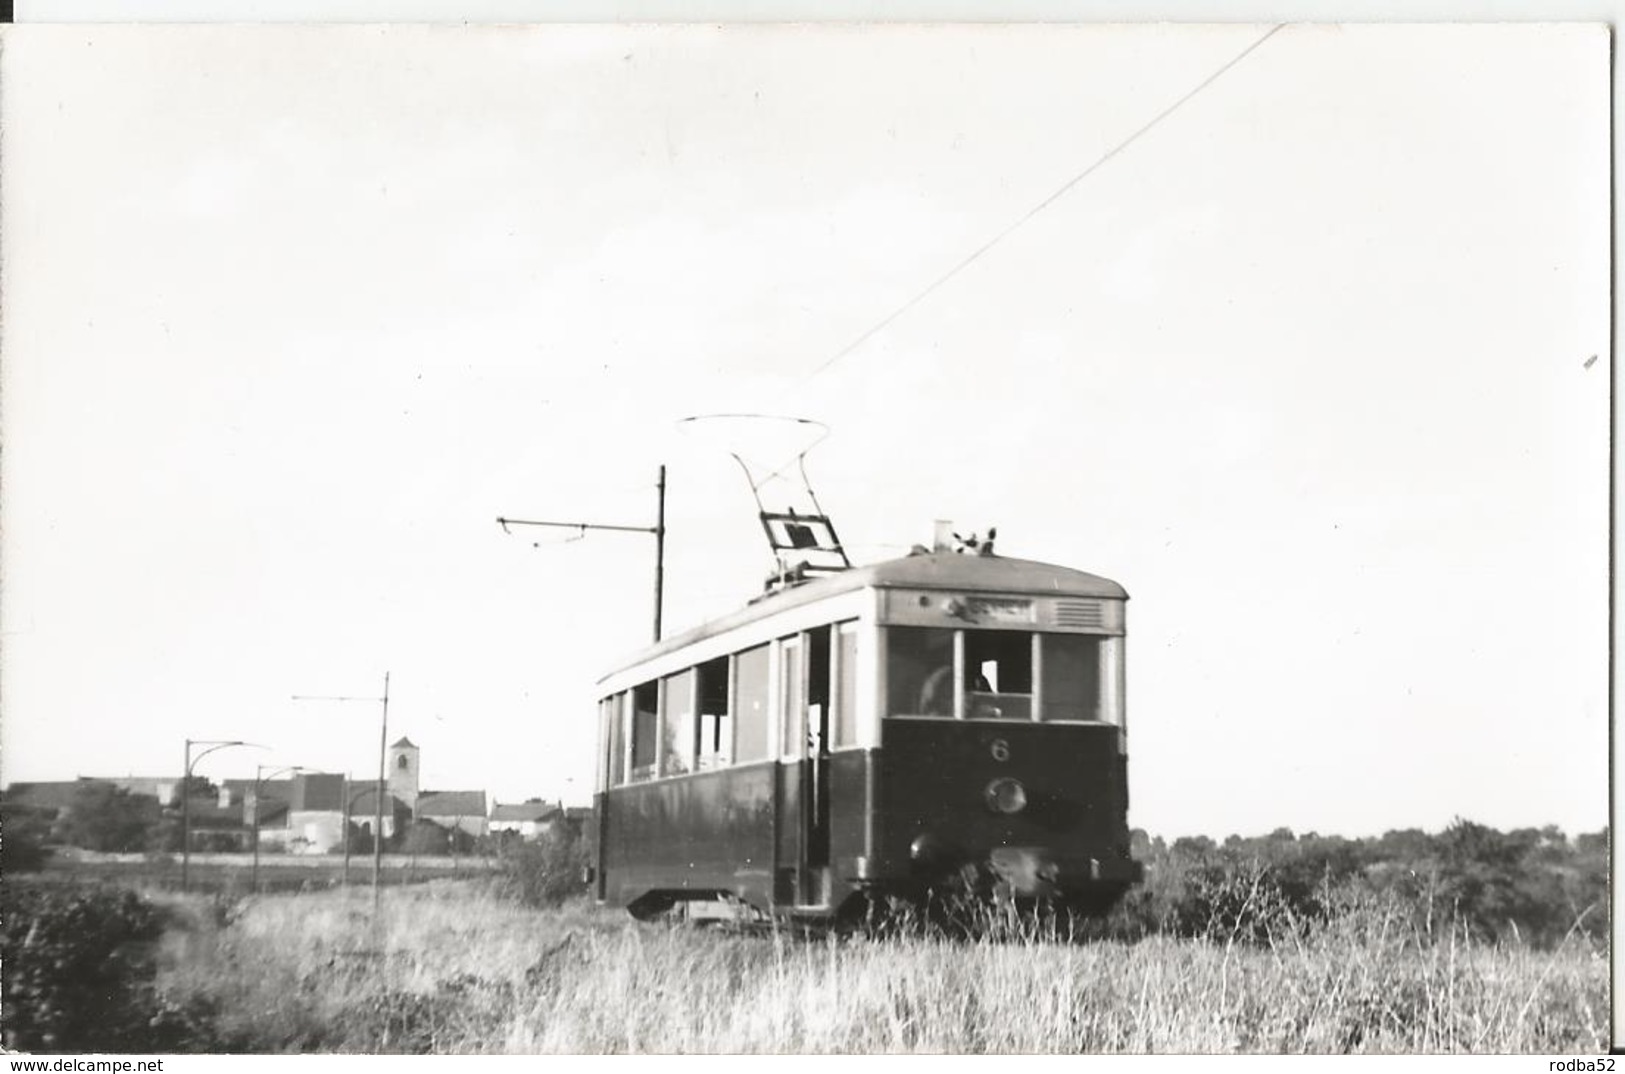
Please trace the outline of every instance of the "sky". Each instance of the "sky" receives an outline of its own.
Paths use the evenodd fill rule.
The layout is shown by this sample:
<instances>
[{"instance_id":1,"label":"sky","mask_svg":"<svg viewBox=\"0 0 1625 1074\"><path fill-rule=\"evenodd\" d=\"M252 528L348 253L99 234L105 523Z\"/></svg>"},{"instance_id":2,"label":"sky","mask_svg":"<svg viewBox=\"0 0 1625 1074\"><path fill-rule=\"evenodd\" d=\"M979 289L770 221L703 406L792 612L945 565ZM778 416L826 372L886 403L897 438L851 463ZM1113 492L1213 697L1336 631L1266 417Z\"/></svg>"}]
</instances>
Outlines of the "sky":
<instances>
[{"instance_id":1,"label":"sky","mask_svg":"<svg viewBox=\"0 0 1625 1074\"><path fill-rule=\"evenodd\" d=\"M0 61L0 573L0 781L178 773L185 739L247 739L268 748L212 753L198 771L222 779L276 763L367 775L377 766L379 704L294 699L295 695L377 696L390 673L389 735L421 746L425 787L585 802L592 791L595 678L648 639L654 547L643 535L502 532L497 516L652 525L656 467L668 466L667 633L724 613L758 592L771 561L738 467L717 448L676 431L685 415L741 411L798 415L831 428L806 461L815 488L859 562L901 555L940 519L999 535L1000 552L1105 574L1127 587L1131 824L1169 836L1292 829L1358 835L1452 821L1593 831L1607 822L1607 511L1610 332L1607 33L1587 26L1144 27L13 27Z\"/></svg>"}]
</instances>

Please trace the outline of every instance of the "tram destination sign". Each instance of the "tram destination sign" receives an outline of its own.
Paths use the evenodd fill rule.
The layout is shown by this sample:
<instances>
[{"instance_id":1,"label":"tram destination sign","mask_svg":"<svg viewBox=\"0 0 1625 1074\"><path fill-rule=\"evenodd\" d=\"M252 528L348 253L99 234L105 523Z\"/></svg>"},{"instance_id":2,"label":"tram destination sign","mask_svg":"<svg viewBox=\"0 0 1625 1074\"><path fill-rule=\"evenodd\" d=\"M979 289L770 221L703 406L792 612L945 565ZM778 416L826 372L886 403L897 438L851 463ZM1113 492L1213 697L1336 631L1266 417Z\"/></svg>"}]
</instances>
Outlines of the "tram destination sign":
<instances>
[{"instance_id":1,"label":"tram destination sign","mask_svg":"<svg viewBox=\"0 0 1625 1074\"><path fill-rule=\"evenodd\" d=\"M965 618L975 621L990 623L1029 624L1036 621L1034 601L1026 599L969 596L961 599Z\"/></svg>"}]
</instances>

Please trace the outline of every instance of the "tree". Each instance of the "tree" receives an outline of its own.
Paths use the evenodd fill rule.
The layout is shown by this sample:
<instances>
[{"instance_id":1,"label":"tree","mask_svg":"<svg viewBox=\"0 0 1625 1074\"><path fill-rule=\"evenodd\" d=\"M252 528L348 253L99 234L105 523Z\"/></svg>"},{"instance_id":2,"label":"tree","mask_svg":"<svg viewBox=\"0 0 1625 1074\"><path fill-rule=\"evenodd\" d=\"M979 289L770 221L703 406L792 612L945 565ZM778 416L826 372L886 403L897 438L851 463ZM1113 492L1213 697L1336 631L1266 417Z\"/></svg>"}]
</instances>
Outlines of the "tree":
<instances>
[{"instance_id":1,"label":"tree","mask_svg":"<svg viewBox=\"0 0 1625 1074\"><path fill-rule=\"evenodd\" d=\"M1553 917L1565 912L1554 874L1530 869L1525 859L1540 834L1531 828L1504 834L1492 828L1459 818L1437 840L1440 856L1440 892L1473 931L1485 937L1497 937L1516 927L1521 935L1546 938L1563 923Z\"/></svg>"},{"instance_id":2,"label":"tree","mask_svg":"<svg viewBox=\"0 0 1625 1074\"><path fill-rule=\"evenodd\" d=\"M1192 860L1201 860L1213 853L1218 848L1212 839L1204 835L1179 837L1172 845L1171 851L1174 855Z\"/></svg>"},{"instance_id":3,"label":"tree","mask_svg":"<svg viewBox=\"0 0 1625 1074\"><path fill-rule=\"evenodd\" d=\"M91 850L107 852L135 852L147 849L162 817L157 799L132 794L110 783L88 780L75 790L74 796L60 827L60 836L64 842Z\"/></svg>"},{"instance_id":4,"label":"tree","mask_svg":"<svg viewBox=\"0 0 1625 1074\"><path fill-rule=\"evenodd\" d=\"M1582 856L1606 856L1608 852L1609 834L1607 826L1597 833L1583 833L1575 837L1576 852Z\"/></svg>"},{"instance_id":5,"label":"tree","mask_svg":"<svg viewBox=\"0 0 1625 1074\"><path fill-rule=\"evenodd\" d=\"M188 796L194 798L215 798L219 792L218 786L203 775L194 774L186 778L185 786L188 792ZM170 808L181 808L181 785L177 784L167 803Z\"/></svg>"},{"instance_id":6,"label":"tree","mask_svg":"<svg viewBox=\"0 0 1625 1074\"><path fill-rule=\"evenodd\" d=\"M1394 862L1405 868L1415 869L1427 862L1434 854L1434 839L1421 829L1387 830L1375 844L1372 855L1379 860Z\"/></svg>"}]
</instances>

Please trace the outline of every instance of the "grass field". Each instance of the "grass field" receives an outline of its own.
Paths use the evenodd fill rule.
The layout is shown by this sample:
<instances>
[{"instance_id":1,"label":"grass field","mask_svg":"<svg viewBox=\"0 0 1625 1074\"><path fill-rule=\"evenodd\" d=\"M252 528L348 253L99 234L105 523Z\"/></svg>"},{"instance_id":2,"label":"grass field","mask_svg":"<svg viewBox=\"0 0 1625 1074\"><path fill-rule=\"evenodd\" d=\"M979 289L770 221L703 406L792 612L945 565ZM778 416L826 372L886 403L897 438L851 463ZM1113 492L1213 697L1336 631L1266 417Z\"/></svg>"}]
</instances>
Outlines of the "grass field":
<instances>
[{"instance_id":1,"label":"grass field","mask_svg":"<svg viewBox=\"0 0 1625 1074\"><path fill-rule=\"evenodd\" d=\"M134 886L149 890L179 890L181 866L179 855L100 855L81 853L59 854L46 862L35 878L74 884L100 882ZM260 892L291 892L351 885L369 886L374 862L370 855L355 855L346 867L342 856L263 854L256 873ZM244 897L253 891L256 871L250 854L193 854L187 870L190 890L231 897ZM385 854L380 874L385 885L411 884L433 877L485 875L497 870L499 862L483 857L415 857Z\"/></svg>"},{"instance_id":2,"label":"grass field","mask_svg":"<svg viewBox=\"0 0 1625 1074\"><path fill-rule=\"evenodd\" d=\"M1261 945L1228 938L1059 942L1018 926L969 941L914 934L881 939L739 935L695 926L645 924L578 904L552 911L522 908L481 880L440 880L385 890L381 917L373 919L368 889L268 895L233 902L155 893L177 913L160 952L159 986L168 997L205 1006L230 1047L259 1052L314 1051L480 1053L589 1052L1015 1052L1595 1052L1607 1049L1607 951L1578 936L1546 951L1515 942L1478 943L1442 922L1424 927L1376 901L1351 908L1308 934Z\"/></svg>"}]
</instances>

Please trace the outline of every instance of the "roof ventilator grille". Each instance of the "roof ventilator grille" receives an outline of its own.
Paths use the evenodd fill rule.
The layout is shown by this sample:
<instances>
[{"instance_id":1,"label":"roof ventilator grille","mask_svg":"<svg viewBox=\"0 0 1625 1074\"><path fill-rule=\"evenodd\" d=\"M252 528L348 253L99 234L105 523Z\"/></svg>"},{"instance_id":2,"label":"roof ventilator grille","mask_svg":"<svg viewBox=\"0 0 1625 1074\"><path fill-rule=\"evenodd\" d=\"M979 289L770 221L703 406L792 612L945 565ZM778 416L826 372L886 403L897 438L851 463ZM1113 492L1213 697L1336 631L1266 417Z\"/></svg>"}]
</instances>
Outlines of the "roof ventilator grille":
<instances>
[{"instance_id":1,"label":"roof ventilator grille","mask_svg":"<svg viewBox=\"0 0 1625 1074\"><path fill-rule=\"evenodd\" d=\"M1104 621L1102 604L1098 601L1060 600L1055 603L1055 622L1057 626L1072 627L1100 627L1104 625Z\"/></svg>"}]
</instances>

